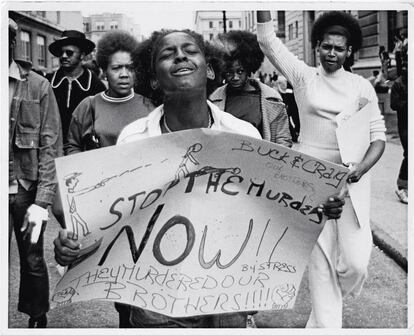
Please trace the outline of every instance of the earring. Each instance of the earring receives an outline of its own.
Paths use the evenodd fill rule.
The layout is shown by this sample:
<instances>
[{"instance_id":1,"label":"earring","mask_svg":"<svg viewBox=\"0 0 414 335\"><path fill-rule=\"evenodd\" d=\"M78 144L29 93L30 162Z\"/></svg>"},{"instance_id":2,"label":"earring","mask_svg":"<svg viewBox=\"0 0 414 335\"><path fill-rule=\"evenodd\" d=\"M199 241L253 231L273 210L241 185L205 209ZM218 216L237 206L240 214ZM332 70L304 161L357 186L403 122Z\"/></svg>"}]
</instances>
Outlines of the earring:
<instances>
[{"instance_id":1,"label":"earring","mask_svg":"<svg viewBox=\"0 0 414 335\"><path fill-rule=\"evenodd\" d=\"M215 73L211 68L207 68L207 78L211 80L214 80L215 78Z\"/></svg>"},{"instance_id":2,"label":"earring","mask_svg":"<svg viewBox=\"0 0 414 335\"><path fill-rule=\"evenodd\" d=\"M153 90L157 90L159 86L158 83L159 82L155 79L151 79L150 81L150 85Z\"/></svg>"}]
</instances>

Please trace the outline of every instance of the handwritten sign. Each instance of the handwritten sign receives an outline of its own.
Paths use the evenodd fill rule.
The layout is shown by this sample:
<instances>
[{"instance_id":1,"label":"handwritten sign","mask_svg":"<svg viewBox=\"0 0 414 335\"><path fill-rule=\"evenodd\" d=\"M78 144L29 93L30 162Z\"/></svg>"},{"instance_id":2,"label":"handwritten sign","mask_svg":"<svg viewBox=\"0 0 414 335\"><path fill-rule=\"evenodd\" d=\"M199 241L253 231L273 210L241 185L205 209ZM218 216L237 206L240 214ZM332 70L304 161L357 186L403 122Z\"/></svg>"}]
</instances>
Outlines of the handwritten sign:
<instances>
[{"instance_id":1,"label":"handwritten sign","mask_svg":"<svg viewBox=\"0 0 414 335\"><path fill-rule=\"evenodd\" d=\"M82 245L81 256L59 282L52 297L52 306L61 306L72 302L95 299L126 303L174 317L243 311L293 308L301 279L313 247L324 225L325 217L317 212L316 207L330 196L339 192L345 181L348 169L320 160L272 143L240 135L199 129L164 135L126 144L60 158L56 160L59 185L68 229L74 232Z\"/></svg>"}]
</instances>

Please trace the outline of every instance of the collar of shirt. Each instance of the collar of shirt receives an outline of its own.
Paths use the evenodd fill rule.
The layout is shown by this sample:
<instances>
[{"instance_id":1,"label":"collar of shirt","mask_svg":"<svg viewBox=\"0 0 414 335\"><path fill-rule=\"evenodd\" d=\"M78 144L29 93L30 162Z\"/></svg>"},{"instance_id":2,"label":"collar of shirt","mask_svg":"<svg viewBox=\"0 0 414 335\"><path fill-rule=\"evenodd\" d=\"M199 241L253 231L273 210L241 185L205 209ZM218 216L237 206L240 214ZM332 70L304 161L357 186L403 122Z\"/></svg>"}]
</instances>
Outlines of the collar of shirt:
<instances>
[{"instance_id":1,"label":"collar of shirt","mask_svg":"<svg viewBox=\"0 0 414 335\"><path fill-rule=\"evenodd\" d=\"M346 72L344 68L342 67L337 70L333 72L328 73L323 67L322 65L319 65L317 69L318 69L319 73L326 77L331 77L333 78L343 76Z\"/></svg>"},{"instance_id":2,"label":"collar of shirt","mask_svg":"<svg viewBox=\"0 0 414 335\"><path fill-rule=\"evenodd\" d=\"M84 91L88 91L90 89L91 85L92 74L90 70L83 67L83 71L78 77L74 78L70 78L64 75L63 71L60 67L53 75L51 82L52 87L55 88L59 87L64 81L65 79L69 82L76 82L80 88Z\"/></svg>"}]
</instances>

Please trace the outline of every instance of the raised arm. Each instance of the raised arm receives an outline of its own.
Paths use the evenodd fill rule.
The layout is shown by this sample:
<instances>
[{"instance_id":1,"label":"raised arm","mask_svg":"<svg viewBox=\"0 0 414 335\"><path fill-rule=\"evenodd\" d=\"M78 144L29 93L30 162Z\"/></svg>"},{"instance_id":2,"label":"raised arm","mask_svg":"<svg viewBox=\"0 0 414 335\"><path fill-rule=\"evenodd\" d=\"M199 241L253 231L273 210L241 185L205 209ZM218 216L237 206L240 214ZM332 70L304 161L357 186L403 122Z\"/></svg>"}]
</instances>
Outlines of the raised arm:
<instances>
[{"instance_id":1,"label":"raised arm","mask_svg":"<svg viewBox=\"0 0 414 335\"><path fill-rule=\"evenodd\" d=\"M310 68L310 67L300 60L290 51L287 48L280 39L276 36L271 19L270 11L257 11L257 36L259 44L263 52L272 64L284 75L294 88L299 86L304 75Z\"/></svg>"}]
</instances>

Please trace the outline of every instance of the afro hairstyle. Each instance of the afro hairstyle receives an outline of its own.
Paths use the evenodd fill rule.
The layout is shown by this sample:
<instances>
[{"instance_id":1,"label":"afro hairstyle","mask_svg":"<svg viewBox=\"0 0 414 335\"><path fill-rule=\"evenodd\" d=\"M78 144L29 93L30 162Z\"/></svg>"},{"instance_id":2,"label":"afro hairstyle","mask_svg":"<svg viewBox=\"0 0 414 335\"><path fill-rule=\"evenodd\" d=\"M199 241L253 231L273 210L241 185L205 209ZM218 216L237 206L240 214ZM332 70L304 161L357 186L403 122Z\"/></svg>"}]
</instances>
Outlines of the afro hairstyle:
<instances>
[{"instance_id":1,"label":"afro hairstyle","mask_svg":"<svg viewBox=\"0 0 414 335\"><path fill-rule=\"evenodd\" d=\"M214 79L207 79L207 95L209 96L215 89L223 84L223 79L222 75L225 67L224 56L225 54L223 49L216 45L210 42L206 42L206 49L205 53L206 61L211 67L215 74Z\"/></svg>"},{"instance_id":2,"label":"afro hairstyle","mask_svg":"<svg viewBox=\"0 0 414 335\"><path fill-rule=\"evenodd\" d=\"M97 47L96 59L99 66L105 71L108 66L110 57L115 53L119 51L122 51L130 53L132 59L134 53L138 47L139 44L135 37L129 33L125 31L119 30L113 30L115 31L110 31L104 34L98 42Z\"/></svg>"},{"instance_id":3,"label":"afro hairstyle","mask_svg":"<svg viewBox=\"0 0 414 335\"><path fill-rule=\"evenodd\" d=\"M256 72L260 67L264 59L264 55L258 43L256 34L246 31L235 30L219 35L219 38L226 47L227 51L224 58L226 64L232 63L237 60L238 60L249 75Z\"/></svg>"},{"instance_id":4,"label":"afro hairstyle","mask_svg":"<svg viewBox=\"0 0 414 335\"><path fill-rule=\"evenodd\" d=\"M352 52L355 52L361 48L362 42L362 34L360 26L357 19L348 13L340 11L328 11L319 16L315 22L312 29L311 36L312 47L314 48L318 45L318 41L322 41L327 29L333 26L342 26L346 34L347 42L348 46L352 46ZM342 30L337 33L343 35Z\"/></svg>"}]
</instances>

